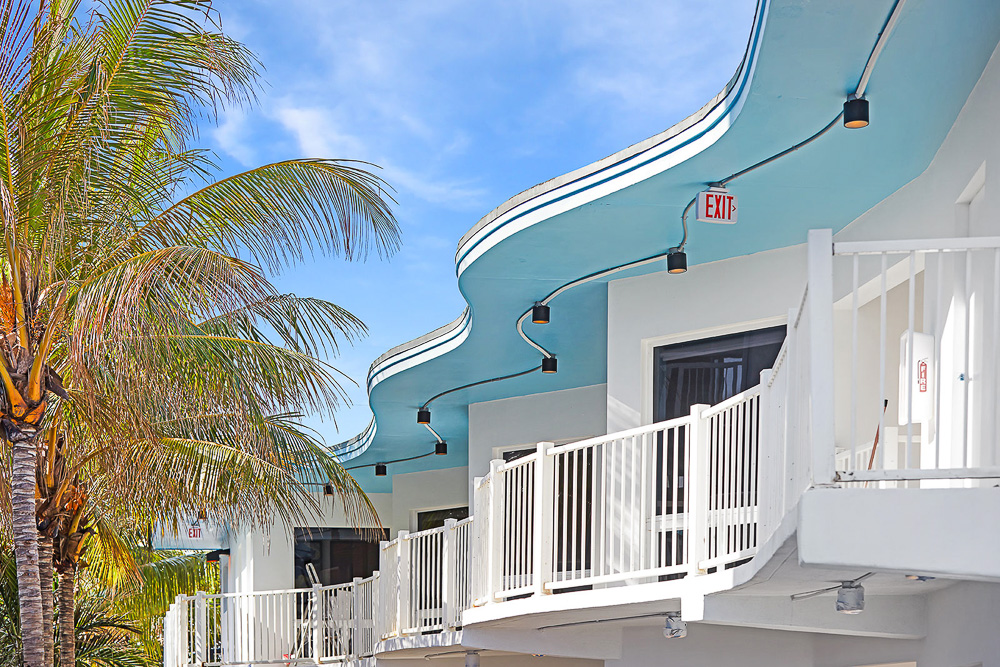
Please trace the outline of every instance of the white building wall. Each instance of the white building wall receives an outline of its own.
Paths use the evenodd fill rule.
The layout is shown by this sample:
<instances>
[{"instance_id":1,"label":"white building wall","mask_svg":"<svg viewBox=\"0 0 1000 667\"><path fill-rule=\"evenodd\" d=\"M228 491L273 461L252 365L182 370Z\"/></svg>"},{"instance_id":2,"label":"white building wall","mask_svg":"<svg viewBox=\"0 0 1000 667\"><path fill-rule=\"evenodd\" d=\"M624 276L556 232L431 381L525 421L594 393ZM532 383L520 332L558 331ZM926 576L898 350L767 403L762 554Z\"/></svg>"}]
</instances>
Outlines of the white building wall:
<instances>
[{"instance_id":1,"label":"white building wall","mask_svg":"<svg viewBox=\"0 0 1000 667\"><path fill-rule=\"evenodd\" d=\"M749 329L784 324L789 309L799 304L806 278L805 246L796 246L693 267L685 274L669 275L664 272L609 282L606 429L610 433L652 423L652 350L654 346L719 335Z\"/></svg>"},{"instance_id":2,"label":"white building wall","mask_svg":"<svg viewBox=\"0 0 1000 667\"><path fill-rule=\"evenodd\" d=\"M467 489L468 467L459 467L394 475L393 480L391 528L391 539L400 530L416 531L416 513L422 511L437 510L470 505Z\"/></svg>"},{"instance_id":3,"label":"white building wall","mask_svg":"<svg viewBox=\"0 0 1000 667\"><path fill-rule=\"evenodd\" d=\"M542 441L563 442L605 434L605 410L607 385L601 384L572 389L471 404L469 408L469 463L467 485L468 498L471 502L473 479L489 472L489 461L498 457L499 449L531 447Z\"/></svg>"},{"instance_id":4,"label":"white building wall","mask_svg":"<svg viewBox=\"0 0 1000 667\"><path fill-rule=\"evenodd\" d=\"M321 514L308 517L305 521L289 526L278 520L268 531L257 528L244 528L231 537L230 588L231 592L247 592L271 590L282 590L294 588L294 527L351 527L339 501L317 494L321 505ZM384 526L388 528L387 518L392 516L392 494L368 494Z\"/></svg>"}]
</instances>

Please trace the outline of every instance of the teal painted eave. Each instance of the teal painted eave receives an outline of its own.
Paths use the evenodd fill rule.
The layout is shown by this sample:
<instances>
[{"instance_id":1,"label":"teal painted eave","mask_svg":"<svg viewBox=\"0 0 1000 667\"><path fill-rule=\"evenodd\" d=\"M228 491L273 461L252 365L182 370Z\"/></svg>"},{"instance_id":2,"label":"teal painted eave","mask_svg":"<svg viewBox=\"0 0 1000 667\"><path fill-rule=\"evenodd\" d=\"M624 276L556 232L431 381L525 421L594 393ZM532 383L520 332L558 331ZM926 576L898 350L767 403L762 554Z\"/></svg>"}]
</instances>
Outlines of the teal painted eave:
<instances>
[{"instance_id":1,"label":"teal painted eave","mask_svg":"<svg viewBox=\"0 0 1000 667\"><path fill-rule=\"evenodd\" d=\"M847 94L852 91L893 4L892 0L771 0L763 2L742 72L754 67L720 136L680 162L628 185L622 168L668 150L706 126L712 109L671 133L519 195L480 221L459 246L459 288L469 305L468 315L411 345L400 346L375 362L369 381L370 401L377 427L365 450L347 465L355 466L416 455L433 449L434 437L415 422L415 410L429 397L448 388L537 366L540 356L515 333L514 321L536 300L577 277L660 252L680 241L680 213L696 192L708 184L782 150L813 134L837 115ZM693 265L803 243L809 228L829 227L838 230L922 172L943 141L1000 39L1000 3L993 0L907 0L898 24L880 58L868 88L872 123L862 131L837 128L807 147L736 181L730 187L740 198L740 223L734 226L692 224L687 256ZM449 454L390 466L390 474L467 465L469 403L603 383L606 379L607 283L596 281L559 296L553 303L550 326L526 325L526 330L560 359L557 376L536 374L449 394L432 404L432 425L450 444ZM375 478L371 467L353 471L368 492L390 491L391 477ZM663 270L658 264L631 273ZM684 275L674 284L683 290ZM732 93L742 84L737 75Z\"/></svg>"}]
</instances>

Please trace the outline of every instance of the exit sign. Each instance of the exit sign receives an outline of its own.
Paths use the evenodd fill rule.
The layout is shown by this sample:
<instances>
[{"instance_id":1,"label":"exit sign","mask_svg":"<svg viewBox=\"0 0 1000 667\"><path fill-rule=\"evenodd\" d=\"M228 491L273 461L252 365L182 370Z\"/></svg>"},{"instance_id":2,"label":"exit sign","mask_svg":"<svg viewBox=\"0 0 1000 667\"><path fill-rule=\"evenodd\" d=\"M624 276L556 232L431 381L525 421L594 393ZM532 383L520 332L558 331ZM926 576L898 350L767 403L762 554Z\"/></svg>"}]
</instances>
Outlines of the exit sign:
<instances>
[{"instance_id":1,"label":"exit sign","mask_svg":"<svg viewBox=\"0 0 1000 667\"><path fill-rule=\"evenodd\" d=\"M698 194L696 205L696 220L703 222L726 224L733 224L737 222L737 196L730 194L727 189L713 188Z\"/></svg>"}]
</instances>

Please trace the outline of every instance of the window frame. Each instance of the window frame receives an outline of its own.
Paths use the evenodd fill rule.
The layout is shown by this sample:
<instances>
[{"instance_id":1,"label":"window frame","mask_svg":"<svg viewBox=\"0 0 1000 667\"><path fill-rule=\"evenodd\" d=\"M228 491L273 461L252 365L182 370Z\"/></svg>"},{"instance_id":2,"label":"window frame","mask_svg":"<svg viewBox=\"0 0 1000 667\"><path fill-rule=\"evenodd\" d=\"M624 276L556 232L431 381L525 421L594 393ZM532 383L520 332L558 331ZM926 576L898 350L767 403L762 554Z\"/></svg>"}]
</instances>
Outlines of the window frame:
<instances>
[{"instance_id":1,"label":"window frame","mask_svg":"<svg viewBox=\"0 0 1000 667\"><path fill-rule=\"evenodd\" d=\"M640 415L641 425L650 425L652 422L654 400L653 391L654 367L654 350L658 347L741 333L783 325L787 326L788 314L717 326L642 339L640 343L641 364L640 381L640 390L641 396Z\"/></svg>"}]
</instances>

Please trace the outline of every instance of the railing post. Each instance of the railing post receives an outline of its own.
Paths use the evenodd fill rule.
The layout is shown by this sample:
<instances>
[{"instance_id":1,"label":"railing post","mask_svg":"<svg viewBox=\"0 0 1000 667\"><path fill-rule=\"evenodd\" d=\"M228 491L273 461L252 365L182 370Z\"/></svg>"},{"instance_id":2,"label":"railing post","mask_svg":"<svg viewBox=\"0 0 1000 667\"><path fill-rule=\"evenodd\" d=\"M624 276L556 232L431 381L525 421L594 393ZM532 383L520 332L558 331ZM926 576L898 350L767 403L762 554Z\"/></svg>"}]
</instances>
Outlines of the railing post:
<instances>
[{"instance_id":1,"label":"railing post","mask_svg":"<svg viewBox=\"0 0 1000 667\"><path fill-rule=\"evenodd\" d=\"M389 561L386 554L390 541L381 541L379 547L379 572L390 573L385 577L379 576L376 588L378 592L375 608L375 624L376 642L385 640L389 636L391 627L390 616L390 608L395 610L397 602L396 591L384 590L392 579L392 573L396 572L397 564Z\"/></svg>"},{"instance_id":2,"label":"railing post","mask_svg":"<svg viewBox=\"0 0 1000 667\"><path fill-rule=\"evenodd\" d=\"M504 518L503 513L504 493L503 476L499 469L505 461L497 459L490 462L490 470L488 526L486 528L487 540L486 551L489 561L487 576L487 587L486 596L489 601L493 602L501 599L499 595L503 587L504 542L503 535Z\"/></svg>"},{"instance_id":3,"label":"railing post","mask_svg":"<svg viewBox=\"0 0 1000 667\"><path fill-rule=\"evenodd\" d=\"M555 443L541 441L537 446L537 458L535 462L533 522L532 553L533 561L532 566L534 590L535 595L544 595L550 592L545 585L552 582L553 575L553 528L554 466L553 457L548 455L548 450Z\"/></svg>"},{"instance_id":4,"label":"railing post","mask_svg":"<svg viewBox=\"0 0 1000 667\"><path fill-rule=\"evenodd\" d=\"M456 595L455 583L454 581L457 570L455 542L455 528L457 521L453 519L445 519L442 536L441 563L441 583L442 587L441 596L442 607L441 611L443 629L453 628L452 619L455 613Z\"/></svg>"},{"instance_id":5,"label":"railing post","mask_svg":"<svg viewBox=\"0 0 1000 667\"><path fill-rule=\"evenodd\" d=\"M322 656L322 639L324 615L322 601L322 585L318 583L313 583L310 595L310 604L312 612L311 619L311 631L313 660L315 664L319 664Z\"/></svg>"},{"instance_id":6,"label":"railing post","mask_svg":"<svg viewBox=\"0 0 1000 667\"><path fill-rule=\"evenodd\" d=\"M411 626L410 619L410 543L408 531L402 530L398 534L397 587L397 598L398 602L397 613L397 629L399 636L403 635L406 629Z\"/></svg>"},{"instance_id":7,"label":"railing post","mask_svg":"<svg viewBox=\"0 0 1000 667\"><path fill-rule=\"evenodd\" d=\"M709 482L708 439L708 430L701 413L710 406L702 404L691 405L691 421L689 442L690 472L690 479L685 481L689 486L688 505L686 509L688 528L687 538L689 542L688 551L689 562L688 566L690 574L695 575L703 573L699 566L700 562L707 558L708 534Z\"/></svg>"},{"instance_id":8,"label":"railing post","mask_svg":"<svg viewBox=\"0 0 1000 667\"><path fill-rule=\"evenodd\" d=\"M774 467L773 462L774 453L773 428L772 422L773 410L771 403L771 389L768 384L772 375L772 368L760 371L759 378L760 397L758 421L759 425L757 458L758 462L756 471L757 481L757 547L761 547L770 535L770 525L774 515L772 499L774 486L779 480L773 478L772 472Z\"/></svg>"},{"instance_id":9,"label":"railing post","mask_svg":"<svg viewBox=\"0 0 1000 667\"><path fill-rule=\"evenodd\" d=\"M195 656L197 665L203 665L207 660L207 612L206 593L202 591L198 591L195 598Z\"/></svg>"},{"instance_id":10,"label":"railing post","mask_svg":"<svg viewBox=\"0 0 1000 667\"><path fill-rule=\"evenodd\" d=\"M361 645L363 638L363 631L361 625L362 614L361 613L361 597L360 593L362 578L358 577L353 578L351 617L351 635L352 639L349 654L355 658L360 657L361 651Z\"/></svg>"},{"instance_id":11,"label":"railing post","mask_svg":"<svg viewBox=\"0 0 1000 667\"><path fill-rule=\"evenodd\" d=\"M833 483L835 471L834 405L833 272L833 252L832 229L821 229L808 231L808 298L809 332L810 396L812 452L812 485L827 485Z\"/></svg>"},{"instance_id":12,"label":"railing post","mask_svg":"<svg viewBox=\"0 0 1000 667\"><path fill-rule=\"evenodd\" d=\"M186 666L189 664L190 652L190 624L187 599L182 595L178 595L175 602L178 604L177 635L176 639L178 650L182 652L182 656L178 654L178 663Z\"/></svg>"},{"instance_id":13,"label":"railing post","mask_svg":"<svg viewBox=\"0 0 1000 667\"><path fill-rule=\"evenodd\" d=\"M372 575L371 592L371 621L372 625L371 632L371 650L374 655L375 648L380 639L379 632L377 628L378 619L381 612L381 603L382 599L381 595L380 586L381 578L380 571L376 570ZM369 646L363 646L365 650Z\"/></svg>"}]
</instances>

